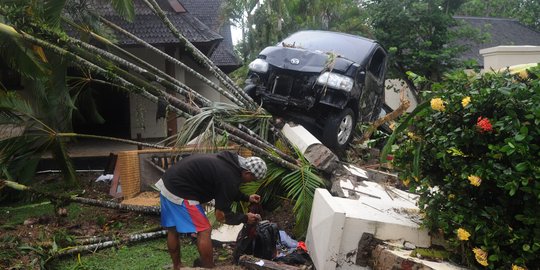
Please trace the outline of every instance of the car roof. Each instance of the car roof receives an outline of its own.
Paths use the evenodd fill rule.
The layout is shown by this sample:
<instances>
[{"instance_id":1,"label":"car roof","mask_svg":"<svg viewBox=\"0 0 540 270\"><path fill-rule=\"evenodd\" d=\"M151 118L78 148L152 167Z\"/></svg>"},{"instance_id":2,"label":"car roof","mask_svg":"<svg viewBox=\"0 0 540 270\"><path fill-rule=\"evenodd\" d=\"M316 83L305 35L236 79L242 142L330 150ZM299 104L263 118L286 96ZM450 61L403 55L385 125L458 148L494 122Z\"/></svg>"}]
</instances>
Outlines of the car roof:
<instances>
[{"instance_id":1,"label":"car roof","mask_svg":"<svg viewBox=\"0 0 540 270\"><path fill-rule=\"evenodd\" d=\"M359 36L338 32L315 30L307 30L294 33L280 42L277 46L291 46L297 48L301 48L312 51L332 52L361 64L365 64L369 57L376 48L381 46L374 40L373 40Z\"/></svg>"}]
</instances>

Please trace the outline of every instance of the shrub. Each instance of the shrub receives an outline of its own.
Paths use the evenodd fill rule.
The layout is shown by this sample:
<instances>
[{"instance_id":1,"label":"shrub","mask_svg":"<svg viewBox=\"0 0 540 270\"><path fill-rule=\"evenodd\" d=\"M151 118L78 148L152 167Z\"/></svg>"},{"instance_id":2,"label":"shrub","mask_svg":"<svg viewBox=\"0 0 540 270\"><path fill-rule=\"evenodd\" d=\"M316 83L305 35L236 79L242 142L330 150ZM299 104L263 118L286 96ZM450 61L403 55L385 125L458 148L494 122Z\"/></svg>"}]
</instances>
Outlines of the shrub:
<instances>
[{"instance_id":1,"label":"shrub","mask_svg":"<svg viewBox=\"0 0 540 270\"><path fill-rule=\"evenodd\" d=\"M467 75L464 71L448 75L444 82L433 85L432 91L425 96L426 103L420 106L401 124L408 128L397 137L398 144L393 146L394 164L400 171L400 178L411 191L420 194L419 206L425 214L424 224L433 232L443 233L458 260L472 268L485 266L490 269L538 269L540 265L540 93L539 67L533 67L528 78L507 73L488 73L481 75Z\"/></svg>"}]
</instances>

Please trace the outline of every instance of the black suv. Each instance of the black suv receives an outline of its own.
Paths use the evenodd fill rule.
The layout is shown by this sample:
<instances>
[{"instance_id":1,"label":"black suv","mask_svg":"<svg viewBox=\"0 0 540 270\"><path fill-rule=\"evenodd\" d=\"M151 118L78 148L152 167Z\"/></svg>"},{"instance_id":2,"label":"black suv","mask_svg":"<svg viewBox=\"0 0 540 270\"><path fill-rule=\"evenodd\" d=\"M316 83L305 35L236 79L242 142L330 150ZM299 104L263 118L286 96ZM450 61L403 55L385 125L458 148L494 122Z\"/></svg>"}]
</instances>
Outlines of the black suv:
<instances>
[{"instance_id":1,"label":"black suv","mask_svg":"<svg viewBox=\"0 0 540 270\"><path fill-rule=\"evenodd\" d=\"M387 53L383 47L376 41L348 34L325 31L301 31L291 35L275 46L270 46L261 51L257 59L250 63L245 90L256 102L262 103L263 107L273 114L303 125L327 146L337 152L342 152L352 138L357 121L368 122L378 119L384 100L384 81L386 70Z\"/></svg>"}]
</instances>

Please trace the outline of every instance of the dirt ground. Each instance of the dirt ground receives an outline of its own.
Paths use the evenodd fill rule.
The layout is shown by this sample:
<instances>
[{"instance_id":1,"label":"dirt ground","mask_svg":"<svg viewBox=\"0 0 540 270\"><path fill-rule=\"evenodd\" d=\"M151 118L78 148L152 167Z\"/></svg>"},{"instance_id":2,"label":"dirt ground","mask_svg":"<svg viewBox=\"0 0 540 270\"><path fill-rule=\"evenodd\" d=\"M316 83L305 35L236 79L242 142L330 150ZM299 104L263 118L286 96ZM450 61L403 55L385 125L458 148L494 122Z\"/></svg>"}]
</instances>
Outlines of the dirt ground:
<instances>
[{"instance_id":1,"label":"dirt ground","mask_svg":"<svg viewBox=\"0 0 540 270\"><path fill-rule=\"evenodd\" d=\"M54 243L40 242L40 239L54 239L60 247L68 244L75 239L79 240L95 236L117 236L125 233L124 229L132 225L141 227L141 222L146 228L159 227L159 217L144 215L144 221L141 221L141 214L104 208L93 207L96 215L91 218L86 217L87 213L60 215L49 213L26 219L20 225L8 225L0 234L2 240L0 248L15 250L22 245L27 245L31 247L40 247L49 248ZM100 173L86 173L80 175L83 190L81 197L105 200L111 200L109 193L110 184L94 181ZM265 213L264 218L277 223L280 228L290 233L294 225L294 214L292 214L292 206L285 203L279 210L271 213ZM9 268L13 265L32 265L32 261L36 259L36 254L18 254L14 253L7 256L0 256L0 266L6 266L10 269L29 269L27 268ZM245 268L232 264L229 259L224 261L217 261L216 269L233 270ZM46 185L58 177L57 175L41 175L38 182L42 185ZM0 220L0 227L8 224L10 216L5 219ZM233 247L229 245L224 247L231 255ZM7 239L17 239L12 241L4 241ZM185 268L189 270L198 268Z\"/></svg>"}]
</instances>

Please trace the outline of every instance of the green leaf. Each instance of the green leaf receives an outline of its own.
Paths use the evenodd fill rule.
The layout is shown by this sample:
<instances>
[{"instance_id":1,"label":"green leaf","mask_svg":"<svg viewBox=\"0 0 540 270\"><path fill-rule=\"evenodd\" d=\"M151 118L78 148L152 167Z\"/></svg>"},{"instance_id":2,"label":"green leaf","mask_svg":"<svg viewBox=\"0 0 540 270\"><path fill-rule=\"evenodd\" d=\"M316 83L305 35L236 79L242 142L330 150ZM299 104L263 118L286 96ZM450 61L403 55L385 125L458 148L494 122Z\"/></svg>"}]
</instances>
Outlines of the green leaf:
<instances>
[{"instance_id":1,"label":"green leaf","mask_svg":"<svg viewBox=\"0 0 540 270\"><path fill-rule=\"evenodd\" d=\"M526 162L520 162L522 163L518 163L515 167L515 168L518 172L522 172L527 170L528 166L528 163Z\"/></svg>"},{"instance_id":2,"label":"green leaf","mask_svg":"<svg viewBox=\"0 0 540 270\"><path fill-rule=\"evenodd\" d=\"M526 135L521 134L517 134L514 136L514 140L518 142L523 141L526 137Z\"/></svg>"},{"instance_id":3,"label":"green leaf","mask_svg":"<svg viewBox=\"0 0 540 270\"><path fill-rule=\"evenodd\" d=\"M530 249L530 245L526 244L525 243L522 247L523 251L529 251Z\"/></svg>"},{"instance_id":4,"label":"green leaf","mask_svg":"<svg viewBox=\"0 0 540 270\"><path fill-rule=\"evenodd\" d=\"M135 14L133 0L112 0L112 5L115 10L128 21L131 22L134 20Z\"/></svg>"}]
</instances>

